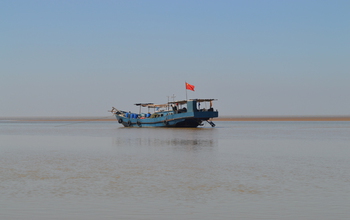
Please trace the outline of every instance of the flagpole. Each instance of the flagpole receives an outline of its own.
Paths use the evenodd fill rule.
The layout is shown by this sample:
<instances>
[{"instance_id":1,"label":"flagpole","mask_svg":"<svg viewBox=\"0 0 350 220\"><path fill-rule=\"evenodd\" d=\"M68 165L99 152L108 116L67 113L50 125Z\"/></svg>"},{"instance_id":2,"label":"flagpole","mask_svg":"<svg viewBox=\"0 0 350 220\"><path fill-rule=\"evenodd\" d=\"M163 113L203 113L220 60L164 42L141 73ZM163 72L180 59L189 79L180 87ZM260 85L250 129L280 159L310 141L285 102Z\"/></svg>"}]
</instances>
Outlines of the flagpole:
<instances>
[{"instance_id":1,"label":"flagpole","mask_svg":"<svg viewBox=\"0 0 350 220\"><path fill-rule=\"evenodd\" d=\"M186 100L188 100L187 95L187 90L186 86L187 82L185 82L185 86L186 94Z\"/></svg>"}]
</instances>

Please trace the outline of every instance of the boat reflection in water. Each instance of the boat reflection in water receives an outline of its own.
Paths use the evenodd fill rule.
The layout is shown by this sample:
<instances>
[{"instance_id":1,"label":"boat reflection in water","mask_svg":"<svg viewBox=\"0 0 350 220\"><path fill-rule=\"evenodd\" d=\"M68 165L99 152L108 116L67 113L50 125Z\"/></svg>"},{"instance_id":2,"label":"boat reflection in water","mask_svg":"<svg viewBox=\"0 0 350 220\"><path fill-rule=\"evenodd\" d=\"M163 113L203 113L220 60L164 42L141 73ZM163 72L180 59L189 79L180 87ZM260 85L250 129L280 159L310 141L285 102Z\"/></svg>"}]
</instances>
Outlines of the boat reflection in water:
<instances>
[{"instance_id":1,"label":"boat reflection in water","mask_svg":"<svg viewBox=\"0 0 350 220\"><path fill-rule=\"evenodd\" d=\"M217 132L210 128L203 128L199 129L193 128L180 129L174 128L162 129L156 128L144 130L145 129L138 130L137 128L136 132L129 133L130 130L123 127L118 128L118 136L114 139L113 143L119 147L142 147L140 146L149 147L177 147L185 149L210 148L217 147L218 143ZM119 135L124 134L126 135Z\"/></svg>"}]
</instances>

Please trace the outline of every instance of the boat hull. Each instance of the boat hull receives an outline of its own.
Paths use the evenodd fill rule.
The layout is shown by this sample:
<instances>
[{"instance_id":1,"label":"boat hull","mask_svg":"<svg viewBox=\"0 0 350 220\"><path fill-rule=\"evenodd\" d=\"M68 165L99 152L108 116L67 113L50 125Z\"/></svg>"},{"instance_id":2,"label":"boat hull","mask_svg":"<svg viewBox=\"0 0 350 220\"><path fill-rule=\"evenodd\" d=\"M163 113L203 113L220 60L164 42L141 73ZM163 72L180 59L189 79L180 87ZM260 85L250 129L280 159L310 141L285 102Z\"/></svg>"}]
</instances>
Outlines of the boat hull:
<instances>
[{"instance_id":1,"label":"boat hull","mask_svg":"<svg viewBox=\"0 0 350 220\"><path fill-rule=\"evenodd\" d=\"M117 114L115 115L119 123L126 127L191 127L195 128L202 124L203 121L207 121L211 118L218 117L218 112L214 111L210 112L209 111L205 112L192 112L173 114L167 114L167 115L155 118L132 118L123 116Z\"/></svg>"}]
</instances>

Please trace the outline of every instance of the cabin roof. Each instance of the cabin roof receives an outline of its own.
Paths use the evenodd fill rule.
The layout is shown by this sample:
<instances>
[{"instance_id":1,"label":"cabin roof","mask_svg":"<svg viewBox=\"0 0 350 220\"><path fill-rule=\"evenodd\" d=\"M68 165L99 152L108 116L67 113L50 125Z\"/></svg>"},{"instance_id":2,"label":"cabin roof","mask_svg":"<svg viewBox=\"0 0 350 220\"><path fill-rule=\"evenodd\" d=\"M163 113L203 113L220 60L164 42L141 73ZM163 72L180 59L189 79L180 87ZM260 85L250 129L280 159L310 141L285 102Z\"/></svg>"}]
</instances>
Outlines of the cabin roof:
<instances>
[{"instance_id":1,"label":"cabin roof","mask_svg":"<svg viewBox=\"0 0 350 220\"><path fill-rule=\"evenodd\" d=\"M216 101L218 99L191 99L189 100L181 100L170 102L169 102L166 104L162 104L146 103L135 103L136 106L139 106L151 108L164 108L168 107L169 104L185 104L189 101L204 102Z\"/></svg>"},{"instance_id":2,"label":"cabin roof","mask_svg":"<svg viewBox=\"0 0 350 220\"><path fill-rule=\"evenodd\" d=\"M189 100L182 100L170 102L167 103L170 104L184 104L188 102L189 101L204 102L216 101L218 99L191 99Z\"/></svg>"}]
</instances>

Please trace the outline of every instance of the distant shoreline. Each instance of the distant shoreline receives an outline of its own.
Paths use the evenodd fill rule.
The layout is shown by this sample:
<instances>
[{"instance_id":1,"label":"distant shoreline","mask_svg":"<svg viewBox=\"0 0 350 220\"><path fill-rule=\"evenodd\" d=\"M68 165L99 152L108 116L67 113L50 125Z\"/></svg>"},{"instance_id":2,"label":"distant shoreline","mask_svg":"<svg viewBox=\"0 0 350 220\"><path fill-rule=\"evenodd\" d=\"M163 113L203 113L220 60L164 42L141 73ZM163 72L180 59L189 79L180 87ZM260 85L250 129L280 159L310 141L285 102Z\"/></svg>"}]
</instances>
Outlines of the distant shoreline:
<instances>
[{"instance_id":1,"label":"distant shoreline","mask_svg":"<svg viewBox=\"0 0 350 220\"><path fill-rule=\"evenodd\" d=\"M224 117L214 118L213 121L350 121L350 116L243 116L241 117L234 116L230 117ZM58 122L62 121L63 122L68 121L72 122L89 121L116 121L115 117L0 117L0 122L5 121L31 122Z\"/></svg>"}]
</instances>

